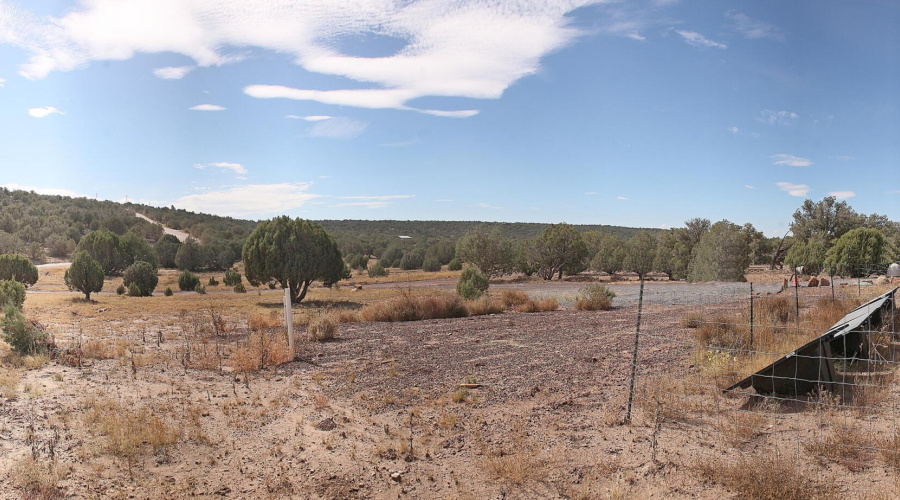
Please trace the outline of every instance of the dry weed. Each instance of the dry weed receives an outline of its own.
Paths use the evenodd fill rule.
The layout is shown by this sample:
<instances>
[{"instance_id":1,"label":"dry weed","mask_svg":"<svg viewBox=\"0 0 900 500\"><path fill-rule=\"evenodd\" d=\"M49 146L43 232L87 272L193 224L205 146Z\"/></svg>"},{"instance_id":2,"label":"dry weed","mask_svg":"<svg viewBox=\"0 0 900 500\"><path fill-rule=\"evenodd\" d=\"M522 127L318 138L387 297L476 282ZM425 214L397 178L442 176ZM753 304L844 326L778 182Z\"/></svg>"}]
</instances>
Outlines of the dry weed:
<instances>
[{"instance_id":1,"label":"dry weed","mask_svg":"<svg viewBox=\"0 0 900 500\"><path fill-rule=\"evenodd\" d=\"M22 490L22 498L34 500L52 500L66 498L65 492L59 487L59 482L64 478L65 474L55 462L49 462L45 464L39 462L29 455L16 464L12 475L18 488Z\"/></svg>"},{"instance_id":2,"label":"dry weed","mask_svg":"<svg viewBox=\"0 0 900 500\"><path fill-rule=\"evenodd\" d=\"M530 299L527 293L517 290L503 290L501 293L501 299L505 308L514 308L528 302Z\"/></svg>"},{"instance_id":3,"label":"dry weed","mask_svg":"<svg viewBox=\"0 0 900 500\"><path fill-rule=\"evenodd\" d=\"M720 424L720 433L730 446L736 447L749 442L762 434L767 421L766 417L751 411L735 410L730 412L727 416Z\"/></svg>"},{"instance_id":4,"label":"dry weed","mask_svg":"<svg viewBox=\"0 0 900 500\"><path fill-rule=\"evenodd\" d=\"M682 327L695 329L700 327L703 323L704 317L702 311L692 310L686 314L682 317L680 323Z\"/></svg>"},{"instance_id":5,"label":"dry weed","mask_svg":"<svg viewBox=\"0 0 900 500\"><path fill-rule=\"evenodd\" d=\"M372 304L365 307L360 311L360 319L367 322L393 322L465 317L468 313L464 302L457 294L444 294L428 296L413 296L408 293L404 293L391 300Z\"/></svg>"},{"instance_id":6,"label":"dry weed","mask_svg":"<svg viewBox=\"0 0 900 500\"><path fill-rule=\"evenodd\" d=\"M283 325L283 320L275 311L271 311L268 315L264 315L260 313L252 313L248 319L248 326L251 331L256 331L273 329L278 328Z\"/></svg>"},{"instance_id":7,"label":"dry weed","mask_svg":"<svg viewBox=\"0 0 900 500\"><path fill-rule=\"evenodd\" d=\"M604 285L594 284L583 289L580 296L576 301L574 306L576 310L593 311L604 310L608 310L612 308L612 300L615 296L615 293L605 287Z\"/></svg>"},{"instance_id":8,"label":"dry weed","mask_svg":"<svg viewBox=\"0 0 900 500\"><path fill-rule=\"evenodd\" d=\"M470 316L497 314L502 313L506 308L502 300L488 296L483 296L476 300L471 300L466 302L466 308Z\"/></svg>"},{"instance_id":9,"label":"dry weed","mask_svg":"<svg viewBox=\"0 0 900 500\"><path fill-rule=\"evenodd\" d=\"M820 483L799 474L795 464L777 456L744 455L736 462L707 459L701 461L693 467L705 479L721 484L727 488L736 492L739 498L767 500L804 500L812 498L824 499L835 498L837 491L831 482Z\"/></svg>"},{"instance_id":10,"label":"dry weed","mask_svg":"<svg viewBox=\"0 0 900 500\"><path fill-rule=\"evenodd\" d=\"M550 298L537 301L530 299L526 302L514 308L517 312L528 313L554 311L558 309L559 307L558 301L554 298Z\"/></svg>"},{"instance_id":11,"label":"dry weed","mask_svg":"<svg viewBox=\"0 0 900 500\"><path fill-rule=\"evenodd\" d=\"M17 370L9 368L0 368L0 396L7 399L15 399L17 396L17 388L23 374Z\"/></svg>"},{"instance_id":12,"label":"dry weed","mask_svg":"<svg viewBox=\"0 0 900 500\"><path fill-rule=\"evenodd\" d=\"M854 420L847 419L843 422L833 421L830 425L830 429L818 440L803 443L805 450L820 459L826 459L840 463L852 471L857 471L864 468L871 457L871 451L872 443L868 436L859 428Z\"/></svg>"},{"instance_id":13,"label":"dry weed","mask_svg":"<svg viewBox=\"0 0 900 500\"><path fill-rule=\"evenodd\" d=\"M329 311L321 314L310 321L307 327L308 340L312 342L319 342L327 340L331 340L335 338L341 322L339 313Z\"/></svg>"}]
</instances>

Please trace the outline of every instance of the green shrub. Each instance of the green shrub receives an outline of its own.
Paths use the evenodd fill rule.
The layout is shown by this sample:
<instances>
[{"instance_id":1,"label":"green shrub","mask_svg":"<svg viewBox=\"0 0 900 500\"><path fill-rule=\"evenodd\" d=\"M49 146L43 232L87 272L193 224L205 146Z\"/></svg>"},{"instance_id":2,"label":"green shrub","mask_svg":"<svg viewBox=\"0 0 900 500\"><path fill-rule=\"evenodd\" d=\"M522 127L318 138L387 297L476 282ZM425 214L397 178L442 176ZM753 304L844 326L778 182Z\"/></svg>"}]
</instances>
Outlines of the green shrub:
<instances>
[{"instance_id":1,"label":"green shrub","mask_svg":"<svg viewBox=\"0 0 900 500\"><path fill-rule=\"evenodd\" d=\"M244 285L240 282L234 286L234 292L237 293L246 293L246 289Z\"/></svg>"},{"instance_id":2,"label":"green shrub","mask_svg":"<svg viewBox=\"0 0 900 500\"><path fill-rule=\"evenodd\" d=\"M594 311L601 310L608 310L612 308L612 300L615 296L614 292L603 285L597 284L592 284L582 290L581 296L575 301L575 308L578 310Z\"/></svg>"},{"instance_id":3,"label":"green shrub","mask_svg":"<svg viewBox=\"0 0 900 500\"><path fill-rule=\"evenodd\" d=\"M119 295L124 295L127 291L126 287L122 284L120 284L116 290L116 293Z\"/></svg>"},{"instance_id":4,"label":"green shrub","mask_svg":"<svg viewBox=\"0 0 900 500\"><path fill-rule=\"evenodd\" d=\"M428 272L436 272L441 270L441 265L437 258L433 257L428 257L423 260L422 267L423 271Z\"/></svg>"},{"instance_id":5,"label":"green shrub","mask_svg":"<svg viewBox=\"0 0 900 500\"><path fill-rule=\"evenodd\" d=\"M206 287L202 285L198 282L196 286L194 291L202 295L202 294L206 294Z\"/></svg>"},{"instance_id":6,"label":"green shrub","mask_svg":"<svg viewBox=\"0 0 900 500\"><path fill-rule=\"evenodd\" d=\"M123 284L128 287L129 295L136 296L151 296L158 282L157 270L152 264L144 261L137 261L124 270L124 275ZM135 287L137 290L137 295L132 291Z\"/></svg>"},{"instance_id":7,"label":"green shrub","mask_svg":"<svg viewBox=\"0 0 900 500\"><path fill-rule=\"evenodd\" d=\"M24 285L18 281L8 280L0 281L0 307L10 304L14 305L18 309L22 309L26 296L26 290Z\"/></svg>"},{"instance_id":8,"label":"green shrub","mask_svg":"<svg viewBox=\"0 0 900 500\"><path fill-rule=\"evenodd\" d=\"M174 293L171 287L167 287L164 292L164 295L167 296L173 296Z\"/></svg>"},{"instance_id":9,"label":"green shrub","mask_svg":"<svg viewBox=\"0 0 900 500\"><path fill-rule=\"evenodd\" d=\"M181 291L195 291L200 284L200 281L198 277L189 271L186 270L180 274L178 280L178 286Z\"/></svg>"},{"instance_id":10,"label":"green shrub","mask_svg":"<svg viewBox=\"0 0 900 500\"><path fill-rule=\"evenodd\" d=\"M208 281L207 285L210 286L217 286L220 284L219 283L215 278L214 276L211 276Z\"/></svg>"},{"instance_id":11,"label":"green shrub","mask_svg":"<svg viewBox=\"0 0 900 500\"><path fill-rule=\"evenodd\" d=\"M368 259L365 255L359 254L349 254L346 259L347 264L351 269L364 270L367 268L368 263Z\"/></svg>"},{"instance_id":12,"label":"green shrub","mask_svg":"<svg viewBox=\"0 0 900 500\"><path fill-rule=\"evenodd\" d=\"M423 260L421 256L417 253L409 252L404 255L400 260L399 267L403 270L411 270L418 269L422 268Z\"/></svg>"},{"instance_id":13,"label":"green shrub","mask_svg":"<svg viewBox=\"0 0 900 500\"><path fill-rule=\"evenodd\" d=\"M224 285L228 286L233 287L241 283L241 273L234 269L228 269L225 273L223 280Z\"/></svg>"},{"instance_id":14,"label":"green shrub","mask_svg":"<svg viewBox=\"0 0 900 500\"><path fill-rule=\"evenodd\" d=\"M38 279L38 272L36 267L30 260L23 256L18 254L4 254L0 256L0 279L5 281L10 280L18 281L27 287L36 283Z\"/></svg>"},{"instance_id":15,"label":"green shrub","mask_svg":"<svg viewBox=\"0 0 900 500\"><path fill-rule=\"evenodd\" d=\"M389 271L380 264L382 263L379 262L368 268L368 273L369 277L381 277L389 275Z\"/></svg>"},{"instance_id":16,"label":"green shrub","mask_svg":"<svg viewBox=\"0 0 900 500\"><path fill-rule=\"evenodd\" d=\"M474 267L468 267L461 275L456 289L459 295L467 299L476 299L482 296L487 290L489 286L489 281L487 276Z\"/></svg>"},{"instance_id":17,"label":"green shrub","mask_svg":"<svg viewBox=\"0 0 900 500\"><path fill-rule=\"evenodd\" d=\"M71 266L65 272L64 277L64 281L69 290L77 290L85 294L85 300L90 300L90 294L101 291L104 284L104 272L101 264L85 251L80 250L75 253Z\"/></svg>"},{"instance_id":18,"label":"green shrub","mask_svg":"<svg viewBox=\"0 0 900 500\"><path fill-rule=\"evenodd\" d=\"M37 328L30 326L23 315L15 305L10 303L3 307L4 317L0 324L0 328L3 334L3 340L8 343L14 352L20 355L40 354L46 352L46 344L47 338L46 333Z\"/></svg>"},{"instance_id":19,"label":"green shrub","mask_svg":"<svg viewBox=\"0 0 900 500\"><path fill-rule=\"evenodd\" d=\"M451 271L457 271L462 270L462 263L460 259L458 258L454 258L449 262L448 266L448 270Z\"/></svg>"}]
</instances>

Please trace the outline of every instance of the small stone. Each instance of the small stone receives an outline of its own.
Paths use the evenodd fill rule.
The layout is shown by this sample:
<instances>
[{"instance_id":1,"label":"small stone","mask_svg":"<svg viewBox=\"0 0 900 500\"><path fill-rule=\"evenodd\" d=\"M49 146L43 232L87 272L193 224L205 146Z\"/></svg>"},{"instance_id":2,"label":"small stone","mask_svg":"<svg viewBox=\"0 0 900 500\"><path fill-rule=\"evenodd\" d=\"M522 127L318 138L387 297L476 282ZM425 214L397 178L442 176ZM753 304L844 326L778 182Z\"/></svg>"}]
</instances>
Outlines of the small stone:
<instances>
[{"instance_id":1,"label":"small stone","mask_svg":"<svg viewBox=\"0 0 900 500\"><path fill-rule=\"evenodd\" d=\"M395 482L400 482L402 478L402 476L400 472L392 472L390 475L391 480Z\"/></svg>"}]
</instances>

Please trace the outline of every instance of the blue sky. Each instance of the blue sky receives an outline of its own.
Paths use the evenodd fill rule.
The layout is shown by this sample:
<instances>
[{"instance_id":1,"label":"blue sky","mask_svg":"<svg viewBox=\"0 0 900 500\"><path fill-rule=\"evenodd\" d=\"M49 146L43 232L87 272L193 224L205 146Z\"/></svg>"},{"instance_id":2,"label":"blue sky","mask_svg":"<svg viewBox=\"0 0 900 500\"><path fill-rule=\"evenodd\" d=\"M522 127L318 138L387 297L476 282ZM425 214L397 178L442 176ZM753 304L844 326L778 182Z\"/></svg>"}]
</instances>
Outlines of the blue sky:
<instances>
[{"instance_id":1,"label":"blue sky","mask_svg":"<svg viewBox=\"0 0 900 500\"><path fill-rule=\"evenodd\" d=\"M751 223L772 236L784 231L804 198L841 197L859 211L900 218L900 8L896 2L670 1L624 2L556 1L422 1L164 0L0 1L0 185L148 203L255 219L284 213L314 219L426 219L564 222L674 228L692 216Z\"/></svg>"}]
</instances>

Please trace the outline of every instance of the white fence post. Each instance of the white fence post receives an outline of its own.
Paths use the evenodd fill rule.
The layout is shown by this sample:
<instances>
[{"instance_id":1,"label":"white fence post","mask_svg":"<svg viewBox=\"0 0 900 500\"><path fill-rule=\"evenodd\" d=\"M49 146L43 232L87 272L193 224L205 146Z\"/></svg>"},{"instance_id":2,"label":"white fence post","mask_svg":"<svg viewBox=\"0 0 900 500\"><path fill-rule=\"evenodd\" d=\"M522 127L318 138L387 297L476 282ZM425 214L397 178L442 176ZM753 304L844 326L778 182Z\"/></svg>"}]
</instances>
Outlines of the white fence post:
<instances>
[{"instance_id":1,"label":"white fence post","mask_svg":"<svg viewBox=\"0 0 900 500\"><path fill-rule=\"evenodd\" d=\"M292 306L289 288L284 288L284 308L285 312L284 316L288 334L289 348L292 354L295 354L294 345L293 323L292 316Z\"/></svg>"}]
</instances>

